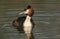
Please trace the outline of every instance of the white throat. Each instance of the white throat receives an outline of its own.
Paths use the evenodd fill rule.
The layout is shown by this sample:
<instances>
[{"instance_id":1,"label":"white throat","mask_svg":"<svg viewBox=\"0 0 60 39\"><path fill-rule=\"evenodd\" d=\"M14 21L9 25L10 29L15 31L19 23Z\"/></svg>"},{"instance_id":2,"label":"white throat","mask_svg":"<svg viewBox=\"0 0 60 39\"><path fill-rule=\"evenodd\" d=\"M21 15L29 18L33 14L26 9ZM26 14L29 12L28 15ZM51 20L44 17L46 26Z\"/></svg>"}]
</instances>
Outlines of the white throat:
<instances>
[{"instance_id":1,"label":"white throat","mask_svg":"<svg viewBox=\"0 0 60 39\"><path fill-rule=\"evenodd\" d=\"M28 14L25 20L23 25L26 26L31 26L32 25L31 22L31 18Z\"/></svg>"},{"instance_id":2,"label":"white throat","mask_svg":"<svg viewBox=\"0 0 60 39\"><path fill-rule=\"evenodd\" d=\"M28 15L26 18L27 21L31 19L32 18Z\"/></svg>"}]
</instances>

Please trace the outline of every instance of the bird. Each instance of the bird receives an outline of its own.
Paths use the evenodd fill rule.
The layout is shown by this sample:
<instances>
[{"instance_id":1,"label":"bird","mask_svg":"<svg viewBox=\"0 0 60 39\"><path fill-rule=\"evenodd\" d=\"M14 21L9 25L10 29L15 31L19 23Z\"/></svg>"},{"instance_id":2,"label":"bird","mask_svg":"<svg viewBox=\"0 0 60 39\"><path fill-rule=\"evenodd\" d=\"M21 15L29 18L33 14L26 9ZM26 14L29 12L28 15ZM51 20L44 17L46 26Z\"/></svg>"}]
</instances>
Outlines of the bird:
<instances>
[{"instance_id":1,"label":"bird","mask_svg":"<svg viewBox=\"0 0 60 39\"><path fill-rule=\"evenodd\" d=\"M32 18L32 17L34 13L34 10L33 9L29 4L25 10L24 8L24 11L18 14L20 15L24 14L25 16L18 17L17 19L13 20L12 24L17 30L21 32L22 31L26 34L32 33L32 31L34 27L35 24Z\"/></svg>"}]
</instances>

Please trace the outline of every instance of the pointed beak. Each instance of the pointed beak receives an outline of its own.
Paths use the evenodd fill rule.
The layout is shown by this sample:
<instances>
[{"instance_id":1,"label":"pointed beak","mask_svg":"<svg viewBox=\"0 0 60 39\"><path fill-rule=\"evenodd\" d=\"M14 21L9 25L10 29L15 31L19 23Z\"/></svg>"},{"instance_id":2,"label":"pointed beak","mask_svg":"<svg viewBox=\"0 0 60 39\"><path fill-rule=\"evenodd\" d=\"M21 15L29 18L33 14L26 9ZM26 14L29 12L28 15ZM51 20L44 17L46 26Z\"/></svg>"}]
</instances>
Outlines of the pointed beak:
<instances>
[{"instance_id":1,"label":"pointed beak","mask_svg":"<svg viewBox=\"0 0 60 39\"><path fill-rule=\"evenodd\" d=\"M21 14L19 15L24 14L28 14L29 10L29 9L26 10L22 12L18 14Z\"/></svg>"},{"instance_id":2,"label":"pointed beak","mask_svg":"<svg viewBox=\"0 0 60 39\"><path fill-rule=\"evenodd\" d=\"M24 11L25 12L20 12L19 15L24 14L26 12Z\"/></svg>"},{"instance_id":3,"label":"pointed beak","mask_svg":"<svg viewBox=\"0 0 60 39\"><path fill-rule=\"evenodd\" d=\"M24 14L28 14L28 10L24 11L18 14L21 14L19 15Z\"/></svg>"}]
</instances>

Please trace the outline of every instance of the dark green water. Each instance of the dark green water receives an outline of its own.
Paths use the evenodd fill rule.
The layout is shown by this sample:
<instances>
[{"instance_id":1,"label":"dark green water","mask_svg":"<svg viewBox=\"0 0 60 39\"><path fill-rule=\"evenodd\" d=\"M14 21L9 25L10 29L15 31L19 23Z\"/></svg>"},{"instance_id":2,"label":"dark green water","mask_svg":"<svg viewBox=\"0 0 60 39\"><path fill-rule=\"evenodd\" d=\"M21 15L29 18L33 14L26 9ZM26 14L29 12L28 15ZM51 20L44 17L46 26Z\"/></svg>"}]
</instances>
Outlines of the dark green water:
<instances>
[{"instance_id":1,"label":"dark green water","mask_svg":"<svg viewBox=\"0 0 60 39\"><path fill-rule=\"evenodd\" d=\"M60 0L31 0L33 1L29 0L0 0L0 39L26 39L26 37L24 33L18 33L18 31L12 27L11 22L12 24L12 21L18 17L19 17L18 13L19 13L29 4L34 8L35 12L34 17L33 15L33 19L35 23L35 27L33 31L34 38L37 39L60 39Z\"/></svg>"}]
</instances>

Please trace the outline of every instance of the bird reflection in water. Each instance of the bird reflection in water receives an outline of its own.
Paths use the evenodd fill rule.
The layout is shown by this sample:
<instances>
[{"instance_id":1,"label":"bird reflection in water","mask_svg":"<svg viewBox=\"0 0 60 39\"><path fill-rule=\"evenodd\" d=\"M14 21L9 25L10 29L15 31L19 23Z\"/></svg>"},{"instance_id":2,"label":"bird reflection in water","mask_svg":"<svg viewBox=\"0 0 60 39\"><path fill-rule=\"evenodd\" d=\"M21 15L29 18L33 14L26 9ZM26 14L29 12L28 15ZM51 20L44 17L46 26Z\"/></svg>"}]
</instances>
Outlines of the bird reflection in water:
<instances>
[{"instance_id":1,"label":"bird reflection in water","mask_svg":"<svg viewBox=\"0 0 60 39\"><path fill-rule=\"evenodd\" d=\"M34 39L34 37L33 33L30 33L26 34L27 39Z\"/></svg>"}]
</instances>

